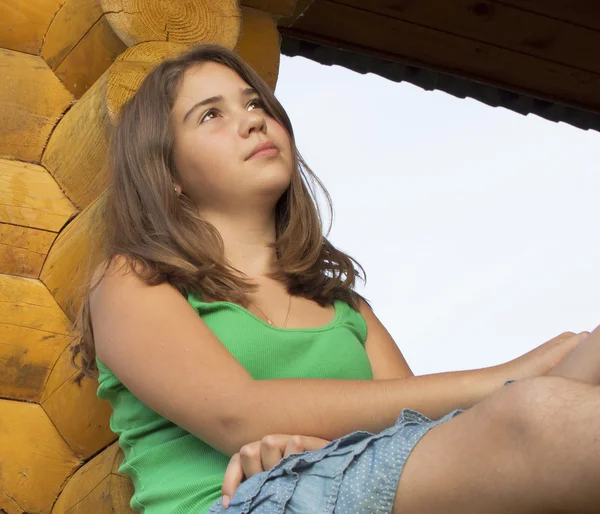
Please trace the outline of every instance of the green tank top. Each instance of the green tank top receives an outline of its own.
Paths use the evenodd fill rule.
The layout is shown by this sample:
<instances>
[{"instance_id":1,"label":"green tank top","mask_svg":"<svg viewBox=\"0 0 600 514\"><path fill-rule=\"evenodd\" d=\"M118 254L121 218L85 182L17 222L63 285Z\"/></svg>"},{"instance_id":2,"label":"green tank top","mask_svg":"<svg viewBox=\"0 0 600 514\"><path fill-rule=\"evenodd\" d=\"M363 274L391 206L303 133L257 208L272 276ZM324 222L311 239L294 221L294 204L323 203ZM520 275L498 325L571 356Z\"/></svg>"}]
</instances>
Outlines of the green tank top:
<instances>
[{"instance_id":1,"label":"green tank top","mask_svg":"<svg viewBox=\"0 0 600 514\"><path fill-rule=\"evenodd\" d=\"M103 363L96 359L99 370L99 385L96 396L111 403L113 411L109 422L112 430L117 436L125 457L118 471L131 477L135 491L131 501L132 508L145 514L203 514L221 497L221 484L230 458L150 409L130 392ZM363 317L343 301L334 301L335 316L330 323L322 327L303 329L284 329L271 326L245 308L229 302L204 303L196 295L190 295L187 300L233 356L241 363L254 379L307 378L372 380L372 370L364 348L367 330Z\"/></svg>"}]
</instances>

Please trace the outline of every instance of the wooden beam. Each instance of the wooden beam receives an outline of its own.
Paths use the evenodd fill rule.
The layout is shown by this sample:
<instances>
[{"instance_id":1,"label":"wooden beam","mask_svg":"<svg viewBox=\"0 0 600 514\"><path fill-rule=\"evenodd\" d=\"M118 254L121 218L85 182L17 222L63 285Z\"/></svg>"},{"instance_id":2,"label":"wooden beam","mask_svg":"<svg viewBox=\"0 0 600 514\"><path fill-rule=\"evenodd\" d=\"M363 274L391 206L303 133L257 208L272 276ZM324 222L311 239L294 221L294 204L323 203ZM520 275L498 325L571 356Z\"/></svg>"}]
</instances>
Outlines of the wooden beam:
<instances>
[{"instance_id":1,"label":"wooden beam","mask_svg":"<svg viewBox=\"0 0 600 514\"><path fill-rule=\"evenodd\" d=\"M77 213L77 209L66 197L50 174L41 166L28 163L4 159L0 159L0 222L48 231L57 232L62 228L69 219Z\"/></svg>"},{"instance_id":2,"label":"wooden beam","mask_svg":"<svg viewBox=\"0 0 600 514\"><path fill-rule=\"evenodd\" d=\"M306 16L299 19L291 29L281 28L281 32L289 36L344 48L366 54L440 71L537 97L593 111L600 112L600 75L576 69L484 43L474 42L468 39L400 20L393 19L325 0L312 5ZM331 24L333 18L337 23Z\"/></svg>"},{"instance_id":3,"label":"wooden beam","mask_svg":"<svg viewBox=\"0 0 600 514\"><path fill-rule=\"evenodd\" d=\"M56 233L8 224L0 223L0 273L32 278L38 277L47 254L57 234Z\"/></svg>"},{"instance_id":4,"label":"wooden beam","mask_svg":"<svg viewBox=\"0 0 600 514\"><path fill-rule=\"evenodd\" d=\"M303 16L307 12L310 7L316 0L296 0L293 12L290 16L281 17L277 21L278 26L285 27L289 27L293 25L299 17Z\"/></svg>"},{"instance_id":5,"label":"wooden beam","mask_svg":"<svg viewBox=\"0 0 600 514\"><path fill-rule=\"evenodd\" d=\"M52 510L52 514L71 514L80 513L109 514L135 514L128 504L133 494L133 486L129 477L119 474L118 470L123 458L123 454L117 442L115 442L80 468L66 483Z\"/></svg>"},{"instance_id":6,"label":"wooden beam","mask_svg":"<svg viewBox=\"0 0 600 514\"><path fill-rule=\"evenodd\" d=\"M103 214L105 198L104 194L99 197L71 222L59 235L48 255L40 274L40 279L50 292L58 304L70 319L74 320L81 306L82 287L84 288L90 271L99 263L95 259L102 249L102 239L104 227Z\"/></svg>"},{"instance_id":7,"label":"wooden beam","mask_svg":"<svg viewBox=\"0 0 600 514\"><path fill-rule=\"evenodd\" d=\"M23 162L0 159L0 273L32 278L37 278L47 254L58 232L77 211L64 195L50 174L41 166Z\"/></svg>"},{"instance_id":8,"label":"wooden beam","mask_svg":"<svg viewBox=\"0 0 600 514\"><path fill-rule=\"evenodd\" d=\"M175 1L153 0L146 0L142 3L138 0L99 0L102 8L115 32L128 47L144 42L159 41L187 44L206 42L219 44L233 49L239 35L240 23L240 14L237 0L179 0Z\"/></svg>"},{"instance_id":9,"label":"wooden beam","mask_svg":"<svg viewBox=\"0 0 600 514\"><path fill-rule=\"evenodd\" d=\"M373 0L367 3L361 0L335 0L336 3L399 20L405 21L451 34L481 42L575 68L600 74L600 32L581 27L559 20L540 15L504 4L482 0L475 3L471 0L430 0L426 2L408 2L401 4L394 4L384 0ZM600 2L597 9L600 17Z\"/></svg>"},{"instance_id":10,"label":"wooden beam","mask_svg":"<svg viewBox=\"0 0 600 514\"><path fill-rule=\"evenodd\" d=\"M83 497L80 502L73 505L67 510L59 510L53 509L53 514L56 511L62 514L85 514L93 512L95 514L137 514L138 511L134 511L127 505L122 506L126 510L118 510L114 503L113 497L115 494L113 484L117 480L127 478L113 474L109 474L90 491L89 495ZM129 495L131 499L132 490Z\"/></svg>"},{"instance_id":11,"label":"wooden beam","mask_svg":"<svg viewBox=\"0 0 600 514\"><path fill-rule=\"evenodd\" d=\"M53 19L47 31L41 50L41 55L46 61L66 87L76 98L81 97L113 62L119 54L125 50L126 46L113 31L100 6L98 0L66 0L61 8Z\"/></svg>"},{"instance_id":12,"label":"wooden beam","mask_svg":"<svg viewBox=\"0 0 600 514\"><path fill-rule=\"evenodd\" d=\"M47 378L51 370L65 346L68 345L70 323L43 284L36 280L0 274L0 302L2 306L2 316L0 316L0 383L0 397L22 400L37 401L40 397Z\"/></svg>"},{"instance_id":13,"label":"wooden beam","mask_svg":"<svg viewBox=\"0 0 600 514\"><path fill-rule=\"evenodd\" d=\"M109 124L105 103L107 88L107 76L103 75L66 114L60 121L50 137L42 158L42 164L51 174L73 204L82 209L97 197L107 184L105 165L108 135L107 131Z\"/></svg>"},{"instance_id":14,"label":"wooden beam","mask_svg":"<svg viewBox=\"0 0 600 514\"><path fill-rule=\"evenodd\" d=\"M2 473L0 480L0 512L13 513L49 513L56 498L67 478L80 466L81 462L66 444L40 405L9 400L0 400L0 440L2 451L0 462Z\"/></svg>"},{"instance_id":15,"label":"wooden beam","mask_svg":"<svg viewBox=\"0 0 600 514\"><path fill-rule=\"evenodd\" d=\"M56 13L48 27L41 49L41 55L52 69L56 68L78 44L94 24L99 21L103 14L102 10L97 0L61 0L61 8Z\"/></svg>"},{"instance_id":16,"label":"wooden beam","mask_svg":"<svg viewBox=\"0 0 600 514\"><path fill-rule=\"evenodd\" d=\"M70 335L70 322L58 306L43 284L36 280L0 274L0 293L5 304L0 321L11 325L63 335Z\"/></svg>"},{"instance_id":17,"label":"wooden beam","mask_svg":"<svg viewBox=\"0 0 600 514\"><path fill-rule=\"evenodd\" d=\"M218 43L230 48L234 47L239 35L240 19L239 10L236 0L181 0L170 2L159 0L148 0L141 5L137 0L66 0L50 24L40 53L68 89L78 98L86 92L122 52L129 46L148 41L167 41L185 44L204 42Z\"/></svg>"},{"instance_id":18,"label":"wooden beam","mask_svg":"<svg viewBox=\"0 0 600 514\"><path fill-rule=\"evenodd\" d=\"M280 58L280 45L279 34L273 16L266 12L246 7L242 7L243 25L242 33L235 50L245 61L249 63L266 82L273 91L277 82Z\"/></svg>"},{"instance_id":19,"label":"wooden beam","mask_svg":"<svg viewBox=\"0 0 600 514\"><path fill-rule=\"evenodd\" d=\"M21 0L0 0L0 43L0 47L16 51L32 54L38 54L45 34L52 19L65 0L29 0L25 2Z\"/></svg>"},{"instance_id":20,"label":"wooden beam","mask_svg":"<svg viewBox=\"0 0 600 514\"><path fill-rule=\"evenodd\" d=\"M23 53L0 49L0 156L31 162L39 162L43 149L52 130L64 111L71 105L73 98L41 58Z\"/></svg>"},{"instance_id":21,"label":"wooden beam","mask_svg":"<svg viewBox=\"0 0 600 514\"><path fill-rule=\"evenodd\" d=\"M0 336L2 343L0 347L0 398L27 401L39 401L44 388L45 383L50 375L52 368L61 349L69 344L70 336L22 326L13 326L5 322L0 322Z\"/></svg>"},{"instance_id":22,"label":"wooden beam","mask_svg":"<svg viewBox=\"0 0 600 514\"><path fill-rule=\"evenodd\" d=\"M500 0L491 0L495 3L515 6L530 12L547 16L555 19L569 22L578 25L600 31L600 3L596 0Z\"/></svg>"},{"instance_id":23,"label":"wooden beam","mask_svg":"<svg viewBox=\"0 0 600 514\"><path fill-rule=\"evenodd\" d=\"M71 353L64 350L56 360L43 392L41 404L65 440L77 455L84 459L96 453L115 439L109 427L110 405L96 398L97 382L90 380L83 381L81 388L71 381L77 370L70 365ZM87 285L90 271L99 263L102 247L104 225L103 220L104 194L74 219L60 234L48 255L40 275L40 279L66 314L74 320L80 309L83 290Z\"/></svg>"},{"instance_id":24,"label":"wooden beam","mask_svg":"<svg viewBox=\"0 0 600 514\"><path fill-rule=\"evenodd\" d=\"M241 3L244 6L264 11L277 16L290 16L293 14L296 0L242 0Z\"/></svg>"},{"instance_id":25,"label":"wooden beam","mask_svg":"<svg viewBox=\"0 0 600 514\"><path fill-rule=\"evenodd\" d=\"M52 379L53 370L50 376L52 383L57 385L50 394L45 394L41 404L47 414L60 434L71 448L83 461L104 448L117 438L109 426L112 409L108 402L100 400L96 395L98 384L96 380L83 380L80 387L70 377L63 381ZM69 350L60 356L61 363L57 365L57 372L62 378L64 370L70 367L71 356ZM96 512L92 510L87 512Z\"/></svg>"},{"instance_id":26,"label":"wooden beam","mask_svg":"<svg viewBox=\"0 0 600 514\"><path fill-rule=\"evenodd\" d=\"M73 51L69 52L66 56L54 69L55 73L65 86L76 98L80 98L98 79L114 61L127 47L121 40L116 37L108 23L103 19L93 25Z\"/></svg>"},{"instance_id":27,"label":"wooden beam","mask_svg":"<svg viewBox=\"0 0 600 514\"><path fill-rule=\"evenodd\" d=\"M76 377L78 370L71 364L71 340L65 347L54 363L50 373L44 385L41 396L38 401L40 404L44 402L53 394L67 381Z\"/></svg>"}]
</instances>

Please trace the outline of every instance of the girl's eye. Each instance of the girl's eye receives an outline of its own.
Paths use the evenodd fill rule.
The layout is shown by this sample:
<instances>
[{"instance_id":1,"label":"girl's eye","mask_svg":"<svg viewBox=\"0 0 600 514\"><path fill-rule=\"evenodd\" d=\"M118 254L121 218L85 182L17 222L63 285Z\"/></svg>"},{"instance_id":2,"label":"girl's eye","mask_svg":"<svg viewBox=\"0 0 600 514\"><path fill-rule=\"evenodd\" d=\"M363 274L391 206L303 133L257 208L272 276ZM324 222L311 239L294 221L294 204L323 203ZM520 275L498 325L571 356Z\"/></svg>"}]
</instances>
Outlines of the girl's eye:
<instances>
[{"instance_id":1,"label":"girl's eye","mask_svg":"<svg viewBox=\"0 0 600 514\"><path fill-rule=\"evenodd\" d=\"M217 112L215 109L210 109L199 119L200 123L211 120L211 119L215 118L218 113Z\"/></svg>"},{"instance_id":2,"label":"girl's eye","mask_svg":"<svg viewBox=\"0 0 600 514\"><path fill-rule=\"evenodd\" d=\"M248 103L248 108L252 107L252 110L257 108L264 109L264 104L260 98L256 98L256 99L251 100L249 104Z\"/></svg>"}]
</instances>

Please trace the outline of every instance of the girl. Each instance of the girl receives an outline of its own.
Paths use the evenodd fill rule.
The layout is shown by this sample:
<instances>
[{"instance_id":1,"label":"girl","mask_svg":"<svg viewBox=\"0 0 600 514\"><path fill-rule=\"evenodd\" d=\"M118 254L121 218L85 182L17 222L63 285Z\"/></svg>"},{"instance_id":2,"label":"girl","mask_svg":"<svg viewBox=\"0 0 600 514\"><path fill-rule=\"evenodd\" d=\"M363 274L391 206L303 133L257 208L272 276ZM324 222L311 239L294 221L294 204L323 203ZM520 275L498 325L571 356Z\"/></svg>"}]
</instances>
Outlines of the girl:
<instances>
[{"instance_id":1,"label":"girl","mask_svg":"<svg viewBox=\"0 0 600 514\"><path fill-rule=\"evenodd\" d=\"M415 377L387 331L353 287L361 269L355 261L332 246L324 236L310 183L317 180L298 154L288 116L260 77L233 53L218 46L202 46L157 66L123 110L112 144L112 177L106 209L107 244L104 264L95 271L80 320L81 339L74 352L81 355L84 375L99 377L98 396L112 404L111 424L125 455L120 471L132 477L135 489L131 507L146 514L177 514L230 513L460 513L593 512L600 501L600 395L597 366L600 334L565 334L508 363L485 369ZM519 381L503 388L508 378ZM235 490L243 472L246 480Z\"/></svg>"}]
</instances>

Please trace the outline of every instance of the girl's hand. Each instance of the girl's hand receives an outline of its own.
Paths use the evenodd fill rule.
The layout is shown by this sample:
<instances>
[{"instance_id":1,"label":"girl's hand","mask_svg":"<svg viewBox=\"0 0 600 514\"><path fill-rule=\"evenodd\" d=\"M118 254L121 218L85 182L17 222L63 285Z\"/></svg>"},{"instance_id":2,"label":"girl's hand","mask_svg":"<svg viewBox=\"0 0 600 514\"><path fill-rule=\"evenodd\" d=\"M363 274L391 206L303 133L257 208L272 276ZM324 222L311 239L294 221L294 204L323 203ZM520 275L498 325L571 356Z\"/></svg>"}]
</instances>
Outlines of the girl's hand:
<instances>
[{"instance_id":1,"label":"girl's hand","mask_svg":"<svg viewBox=\"0 0 600 514\"><path fill-rule=\"evenodd\" d=\"M600 385L600 325L573 351L547 374L551 376L559 376L570 379L585 382L594 385Z\"/></svg>"},{"instance_id":2,"label":"girl's hand","mask_svg":"<svg viewBox=\"0 0 600 514\"><path fill-rule=\"evenodd\" d=\"M294 435L275 434L266 436L260 441L253 442L245 445L235 454L231 458L226 471L222 487L222 499L223 505L226 509L237 488L244 478L249 478L258 473L271 469L283 458L294 453L317 450L327 445L330 441L314 437Z\"/></svg>"},{"instance_id":3,"label":"girl's hand","mask_svg":"<svg viewBox=\"0 0 600 514\"><path fill-rule=\"evenodd\" d=\"M566 358L589 334L589 332L583 332L576 334L570 332L566 332L535 348L529 352L503 365L508 371L510 378L518 380L521 379L546 375Z\"/></svg>"}]
</instances>

